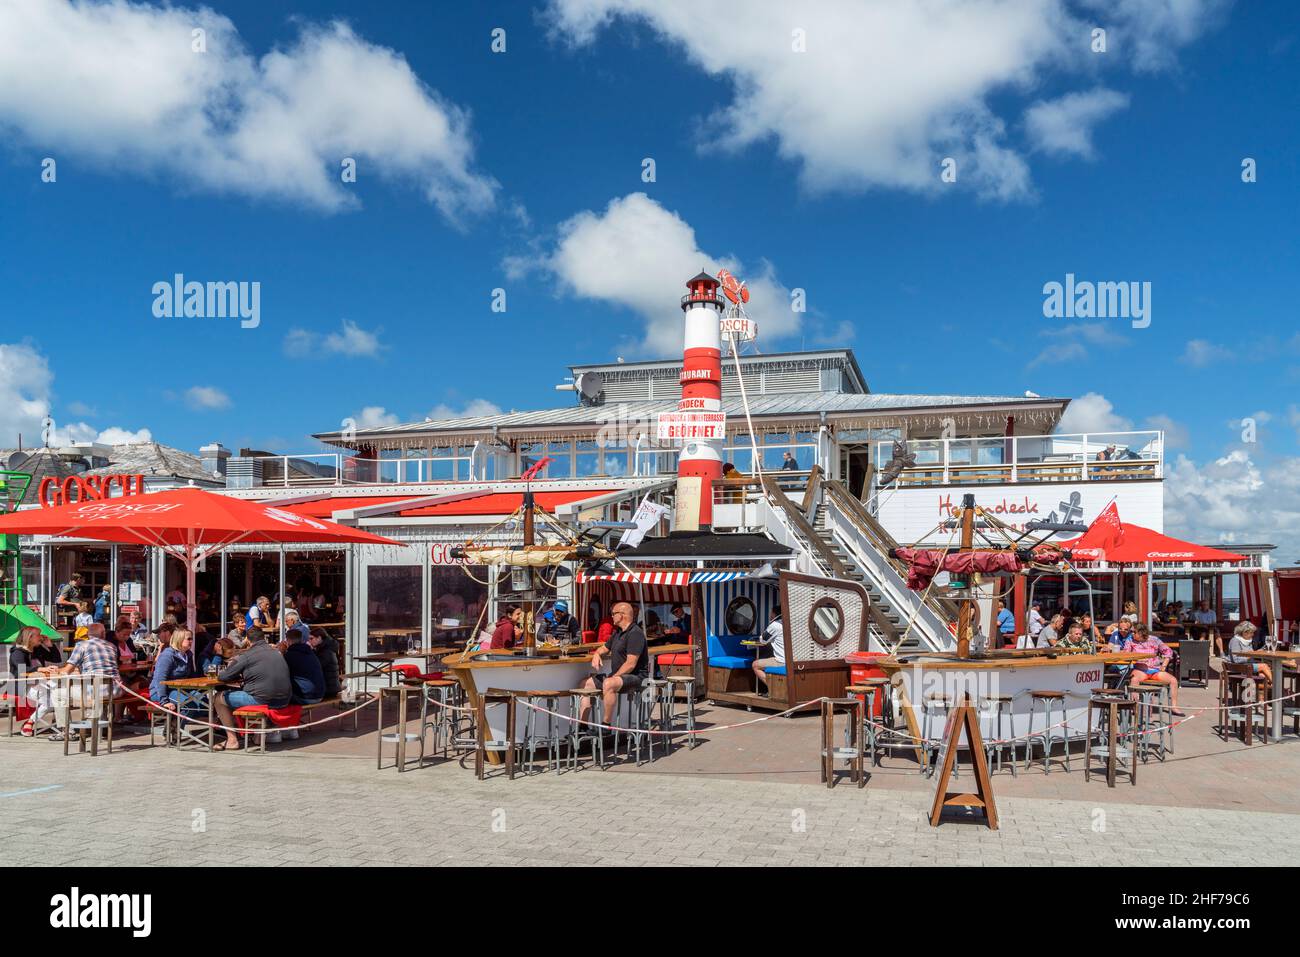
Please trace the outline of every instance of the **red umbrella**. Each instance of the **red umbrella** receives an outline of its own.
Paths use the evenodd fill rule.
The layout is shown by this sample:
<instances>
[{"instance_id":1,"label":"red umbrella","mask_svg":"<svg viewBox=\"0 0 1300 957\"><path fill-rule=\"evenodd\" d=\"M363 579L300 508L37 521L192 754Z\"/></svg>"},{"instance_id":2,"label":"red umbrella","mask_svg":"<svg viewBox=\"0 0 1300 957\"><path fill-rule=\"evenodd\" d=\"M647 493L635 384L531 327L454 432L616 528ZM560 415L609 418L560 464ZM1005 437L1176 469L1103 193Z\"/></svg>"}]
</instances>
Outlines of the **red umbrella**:
<instances>
[{"instance_id":1,"label":"red umbrella","mask_svg":"<svg viewBox=\"0 0 1300 957\"><path fill-rule=\"evenodd\" d=\"M143 494L19 511L0 517L0 534L44 534L159 547L185 564L187 576L187 622L191 632L195 627L195 565L230 545L240 543L290 544L301 543L356 543L403 545L364 531L192 487Z\"/></svg>"},{"instance_id":2,"label":"red umbrella","mask_svg":"<svg viewBox=\"0 0 1300 957\"><path fill-rule=\"evenodd\" d=\"M1104 560L1113 564L1141 564L1149 562L1245 562L1245 556L1177 539L1144 527L1125 523L1120 519L1116 505L1112 502L1097 518L1083 535L1071 541L1054 543L1059 548L1071 551L1075 558L1086 561Z\"/></svg>"}]
</instances>

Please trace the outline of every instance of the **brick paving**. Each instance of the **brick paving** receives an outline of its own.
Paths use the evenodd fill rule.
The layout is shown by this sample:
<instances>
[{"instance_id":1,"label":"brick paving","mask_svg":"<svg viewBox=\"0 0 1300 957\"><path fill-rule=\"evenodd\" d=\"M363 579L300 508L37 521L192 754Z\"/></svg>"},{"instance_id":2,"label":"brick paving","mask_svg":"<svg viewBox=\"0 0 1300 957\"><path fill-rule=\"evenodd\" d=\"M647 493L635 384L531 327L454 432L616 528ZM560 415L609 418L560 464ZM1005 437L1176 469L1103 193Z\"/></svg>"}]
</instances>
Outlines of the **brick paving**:
<instances>
[{"instance_id":1,"label":"brick paving","mask_svg":"<svg viewBox=\"0 0 1300 957\"><path fill-rule=\"evenodd\" d=\"M1002 830L957 821L932 829L926 821L933 785L901 762L889 762L862 791L845 781L831 791L817 784L810 755L785 778L769 767L747 775L724 771L746 747L723 737L639 769L593 770L477 782L470 768L451 760L404 772L374 770L372 733L263 755L187 752L147 747L147 739L126 738L113 756L62 755L62 748L47 741L0 737L0 864L158 865L585 864L613 856L619 863L656 865L1089 864L1249 865L1293 863L1300 854L1300 816L1290 810L1258 810L1261 790L1279 790L1300 758L1292 743L1184 758L1185 772L1168 765L1139 770L1139 787L1109 789L1095 779L1085 790L1080 772L995 777ZM1202 774L1195 765L1214 775L1239 779L1221 801L1159 803L1162 778ZM812 721L784 720L749 731L752 741L815 736ZM761 752L761 761L781 761L781 751Z\"/></svg>"}]
</instances>

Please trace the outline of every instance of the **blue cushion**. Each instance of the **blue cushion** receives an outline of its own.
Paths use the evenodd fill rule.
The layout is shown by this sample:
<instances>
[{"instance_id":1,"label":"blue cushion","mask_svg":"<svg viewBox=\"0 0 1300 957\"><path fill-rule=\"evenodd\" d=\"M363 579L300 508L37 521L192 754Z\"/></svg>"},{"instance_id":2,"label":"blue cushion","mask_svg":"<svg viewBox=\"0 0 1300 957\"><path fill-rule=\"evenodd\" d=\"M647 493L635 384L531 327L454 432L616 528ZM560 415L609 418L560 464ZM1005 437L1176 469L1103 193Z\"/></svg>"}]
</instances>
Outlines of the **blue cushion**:
<instances>
[{"instance_id":1,"label":"blue cushion","mask_svg":"<svg viewBox=\"0 0 1300 957\"><path fill-rule=\"evenodd\" d=\"M710 660L726 657L754 657L754 649L743 646L742 642L746 640L752 640L752 636L724 634L725 635L707 634L707 649Z\"/></svg>"},{"instance_id":2,"label":"blue cushion","mask_svg":"<svg viewBox=\"0 0 1300 957\"><path fill-rule=\"evenodd\" d=\"M764 672L769 675L787 675L787 669L785 665L778 665L774 666L765 667Z\"/></svg>"},{"instance_id":3,"label":"blue cushion","mask_svg":"<svg viewBox=\"0 0 1300 957\"><path fill-rule=\"evenodd\" d=\"M753 663L754 659L749 657L729 656L722 656L716 657L710 656L708 663L711 668L715 667L719 668L735 670L741 670L748 669Z\"/></svg>"}]
</instances>

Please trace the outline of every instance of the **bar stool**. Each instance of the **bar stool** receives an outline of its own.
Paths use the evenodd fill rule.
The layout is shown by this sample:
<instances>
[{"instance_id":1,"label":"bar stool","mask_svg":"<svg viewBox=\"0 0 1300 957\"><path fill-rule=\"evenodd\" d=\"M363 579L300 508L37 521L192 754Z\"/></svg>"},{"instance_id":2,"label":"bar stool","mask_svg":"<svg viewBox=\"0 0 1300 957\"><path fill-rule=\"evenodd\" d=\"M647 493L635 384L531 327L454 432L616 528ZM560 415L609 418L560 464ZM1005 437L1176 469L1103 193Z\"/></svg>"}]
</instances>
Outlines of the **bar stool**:
<instances>
[{"instance_id":1,"label":"bar stool","mask_svg":"<svg viewBox=\"0 0 1300 957\"><path fill-rule=\"evenodd\" d=\"M454 691L460 688L459 682L449 679L427 679L422 683L420 728L421 752L419 766L423 766L424 754L423 739L428 730L433 729L433 752L441 751L445 757L456 736L455 712L451 710Z\"/></svg>"},{"instance_id":2,"label":"bar stool","mask_svg":"<svg viewBox=\"0 0 1300 957\"><path fill-rule=\"evenodd\" d=\"M164 746L173 746L172 720L174 716L179 721L178 713L163 707L149 707L149 724L150 746L155 746L155 737L157 728L161 723Z\"/></svg>"},{"instance_id":3,"label":"bar stool","mask_svg":"<svg viewBox=\"0 0 1300 957\"><path fill-rule=\"evenodd\" d=\"M837 699L823 698L821 704L822 735L821 740L821 778L829 788L834 787L834 763L836 759L849 761L853 780L860 789L866 784L866 777L863 764L865 751L861 734L863 719L863 701L858 696ZM837 710L848 713L849 719L844 730L844 747L834 747L834 716Z\"/></svg>"},{"instance_id":4,"label":"bar stool","mask_svg":"<svg viewBox=\"0 0 1300 957\"><path fill-rule=\"evenodd\" d=\"M101 732L106 732L107 751L111 754L113 746L112 704L113 698L110 684L104 675L88 675L73 679L79 690L81 717L76 721L71 721L71 703L69 702L66 713L67 719L64 730L64 755L68 756L71 737L75 732L78 742L78 754L86 751L86 738L90 738L91 756L97 756Z\"/></svg>"},{"instance_id":5,"label":"bar stool","mask_svg":"<svg viewBox=\"0 0 1300 957\"><path fill-rule=\"evenodd\" d=\"M930 730L932 716L944 718L945 726L948 712L952 706L952 699L947 694L936 693L929 694L923 699L921 736L923 753L926 759L921 771L924 775L932 776L934 772L934 762L942 748L942 743L931 739ZM953 774L957 775L957 763L954 761Z\"/></svg>"},{"instance_id":6,"label":"bar stool","mask_svg":"<svg viewBox=\"0 0 1300 957\"><path fill-rule=\"evenodd\" d=\"M384 744L395 744L395 766L400 773L406 770L406 745L411 742L419 742L420 753L417 765L422 767L424 755L424 741L422 733L407 732L408 710L408 698L411 688L407 685L396 685L379 689L377 712L377 769L383 769L382 756ZM383 706L385 697L397 696L398 701L397 706L398 712L397 723L393 732L384 733ZM262 747L265 748L265 735L262 735ZM264 714L262 719L266 720L270 717Z\"/></svg>"},{"instance_id":7,"label":"bar stool","mask_svg":"<svg viewBox=\"0 0 1300 957\"><path fill-rule=\"evenodd\" d=\"M1105 757L1107 783L1112 789L1115 785L1115 776L1122 760L1124 769L1129 775L1130 784L1136 785L1136 749L1130 739L1128 746L1123 743L1124 737L1131 734L1135 727L1136 702L1126 697L1122 698L1116 695L1094 695L1089 698L1087 716L1088 730L1085 754L1085 781L1089 781L1094 754ZM1093 714L1095 709L1102 722L1098 735L1104 743L1094 745Z\"/></svg>"},{"instance_id":8,"label":"bar stool","mask_svg":"<svg viewBox=\"0 0 1300 957\"><path fill-rule=\"evenodd\" d=\"M883 696L889 683L889 679L879 678L866 679L849 686L846 690L847 695L858 697L863 706L862 710L861 733L868 749L871 767L878 766L884 749L880 747L875 720L876 700L878 692Z\"/></svg>"},{"instance_id":9,"label":"bar stool","mask_svg":"<svg viewBox=\"0 0 1300 957\"><path fill-rule=\"evenodd\" d=\"M547 747L547 770L554 764L558 774L560 767L560 717L572 718L572 714L564 715L558 709L562 699L567 703L572 698L569 691L549 691L530 690L515 693L515 700L524 703L526 709L524 746L528 753L525 773L530 774L535 763L535 750L540 741ZM537 733L542 724L546 727L544 733Z\"/></svg>"},{"instance_id":10,"label":"bar stool","mask_svg":"<svg viewBox=\"0 0 1300 957\"><path fill-rule=\"evenodd\" d=\"M1150 752L1154 751L1161 762L1165 760L1166 754L1172 752L1171 742L1167 742L1166 733L1172 738L1172 730L1166 717L1171 718L1170 689L1166 683L1144 682L1129 689L1138 695L1136 728L1139 754L1144 764L1148 761ZM1154 727L1154 734L1150 733Z\"/></svg>"},{"instance_id":11,"label":"bar stool","mask_svg":"<svg viewBox=\"0 0 1300 957\"><path fill-rule=\"evenodd\" d=\"M1029 728L1026 738L1026 769L1031 765L1034 744L1039 741L1043 747L1043 761L1045 774L1050 772L1050 766L1053 746L1059 739L1064 745L1064 761L1067 773L1070 769L1070 753L1068 731L1067 727L1054 727L1053 712L1059 707L1061 724L1066 721L1065 692L1053 690L1033 690L1029 692L1031 697ZM1034 732L1035 719L1042 704L1043 726L1042 731Z\"/></svg>"},{"instance_id":12,"label":"bar stool","mask_svg":"<svg viewBox=\"0 0 1300 957\"><path fill-rule=\"evenodd\" d=\"M625 757L632 757L632 750L635 742L635 764L640 767L643 740L648 749L650 763L654 761L654 741L652 716L654 703L657 698L657 689L650 683L641 688L628 692L622 692L618 697L626 697L628 704L628 731L622 732L627 738ZM615 715L614 751L617 755L620 732L617 728L617 715Z\"/></svg>"},{"instance_id":13,"label":"bar stool","mask_svg":"<svg viewBox=\"0 0 1300 957\"><path fill-rule=\"evenodd\" d=\"M602 692L598 689L578 689L569 692L571 703L571 713L574 717L570 733L569 756L572 768L577 769L580 750L583 744L590 743L593 763L603 769L605 765L604 736L601 728L593 725L601 724L603 717ZM581 704L585 698L589 702L588 722L593 722L585 725L579 722L578 717L581 713Z\"/></svg>"},{"instance_id":14,"label":"bar stool","mask_svg":"<svg viewBox=\"0 0 1300 957\"><path fill-rule=\"evenodd\" d=\"M483 780L485 776L485 757L488 752L504 753L507 777L513 781L515 774L515 754L517 746L515 738L516 704L514 692L495 689L489 689L479 696L476 712L476 730L475 773L478 780ZM488 706L503 706L506 712L504 739L491 738L486 713Z\"/></svg>"},{"instance_id":15,"label":"bar stool","mask_svg":"<svg viewBox=\"0 0 1300 957\"><path fill-rule=\"evenodd\" d=\"M982 699L981 711L990 714L990 742L985 745L986 763L995 770L1002 770L1002 754L1009 749L1010 755L1010 768L1014 778L1017 774L1017 765L1016 744L1015 740L1003 740L1004 733L1014 736L1014 695L999 694L986 696ZM1006 718L1006 733L1003 729L1004 714Z\"/></svg>"},{"instance_id":16,"label":"bar stool","mask_svg":"<svg viewBox=\"0 0 1300 957\"><path fill-rule=\"evenodd\" d=\"M696 679L694 675L678 675L665 678L666 685L660 703L661 715L664 725L664 729L670 732L675 730L679 716L676 711L676 695L679 690L684 691L684 712L680 717L684 718L687 735L687 747L692 749L697 745L695 733L696 723L694 686Z\"/></svg>"}]
</instances>

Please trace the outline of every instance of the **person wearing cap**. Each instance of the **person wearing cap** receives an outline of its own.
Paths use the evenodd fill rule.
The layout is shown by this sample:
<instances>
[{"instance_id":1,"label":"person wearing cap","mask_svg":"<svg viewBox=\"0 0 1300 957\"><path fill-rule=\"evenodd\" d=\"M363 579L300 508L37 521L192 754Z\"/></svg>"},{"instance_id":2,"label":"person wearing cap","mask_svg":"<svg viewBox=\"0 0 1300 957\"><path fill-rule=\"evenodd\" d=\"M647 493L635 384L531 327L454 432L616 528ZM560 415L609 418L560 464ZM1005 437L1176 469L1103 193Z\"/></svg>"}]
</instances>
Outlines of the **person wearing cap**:
<instances>
[{"instance_id":1,"label":"person wearing cap","mask_svg":"<svg viewBox=\"0 0 1300 957\"><path fill-rule=\"evenodd\" d=\"M691 616L687 613L683 605L679 603L673 605L670 610L673 617L672 624L664 630L664 635L684 641L689 641L692 630Z\"/></svg>"},{"instance_id":2,"label":"person wearing cap","mask_svg":"<svg viewBox=\"0 0 1300 957\"><path fill-rule=\"evenodd\" d=\"M1028 632L1029 636L1028 647L1035 647L1038 642L1038 637L1046 622L1042 614L1042 605L1041 601L1036 601L1031 604L1030 612L1028 618Z\"/></svg>"},{"instance_id":3,"label":"person wearing cap","mask_svg":"<svg viewBox=\"0 0 1300 957\"><path fill-rule=\"evenodd\" d=\"M566 643L580 644L580 638L577 620L569 614L569 608L566 600L561 599L555 602L552 609L544 615L538 623L537 634L538 643L557 644Z\"/></svg>"}]
</instances>

